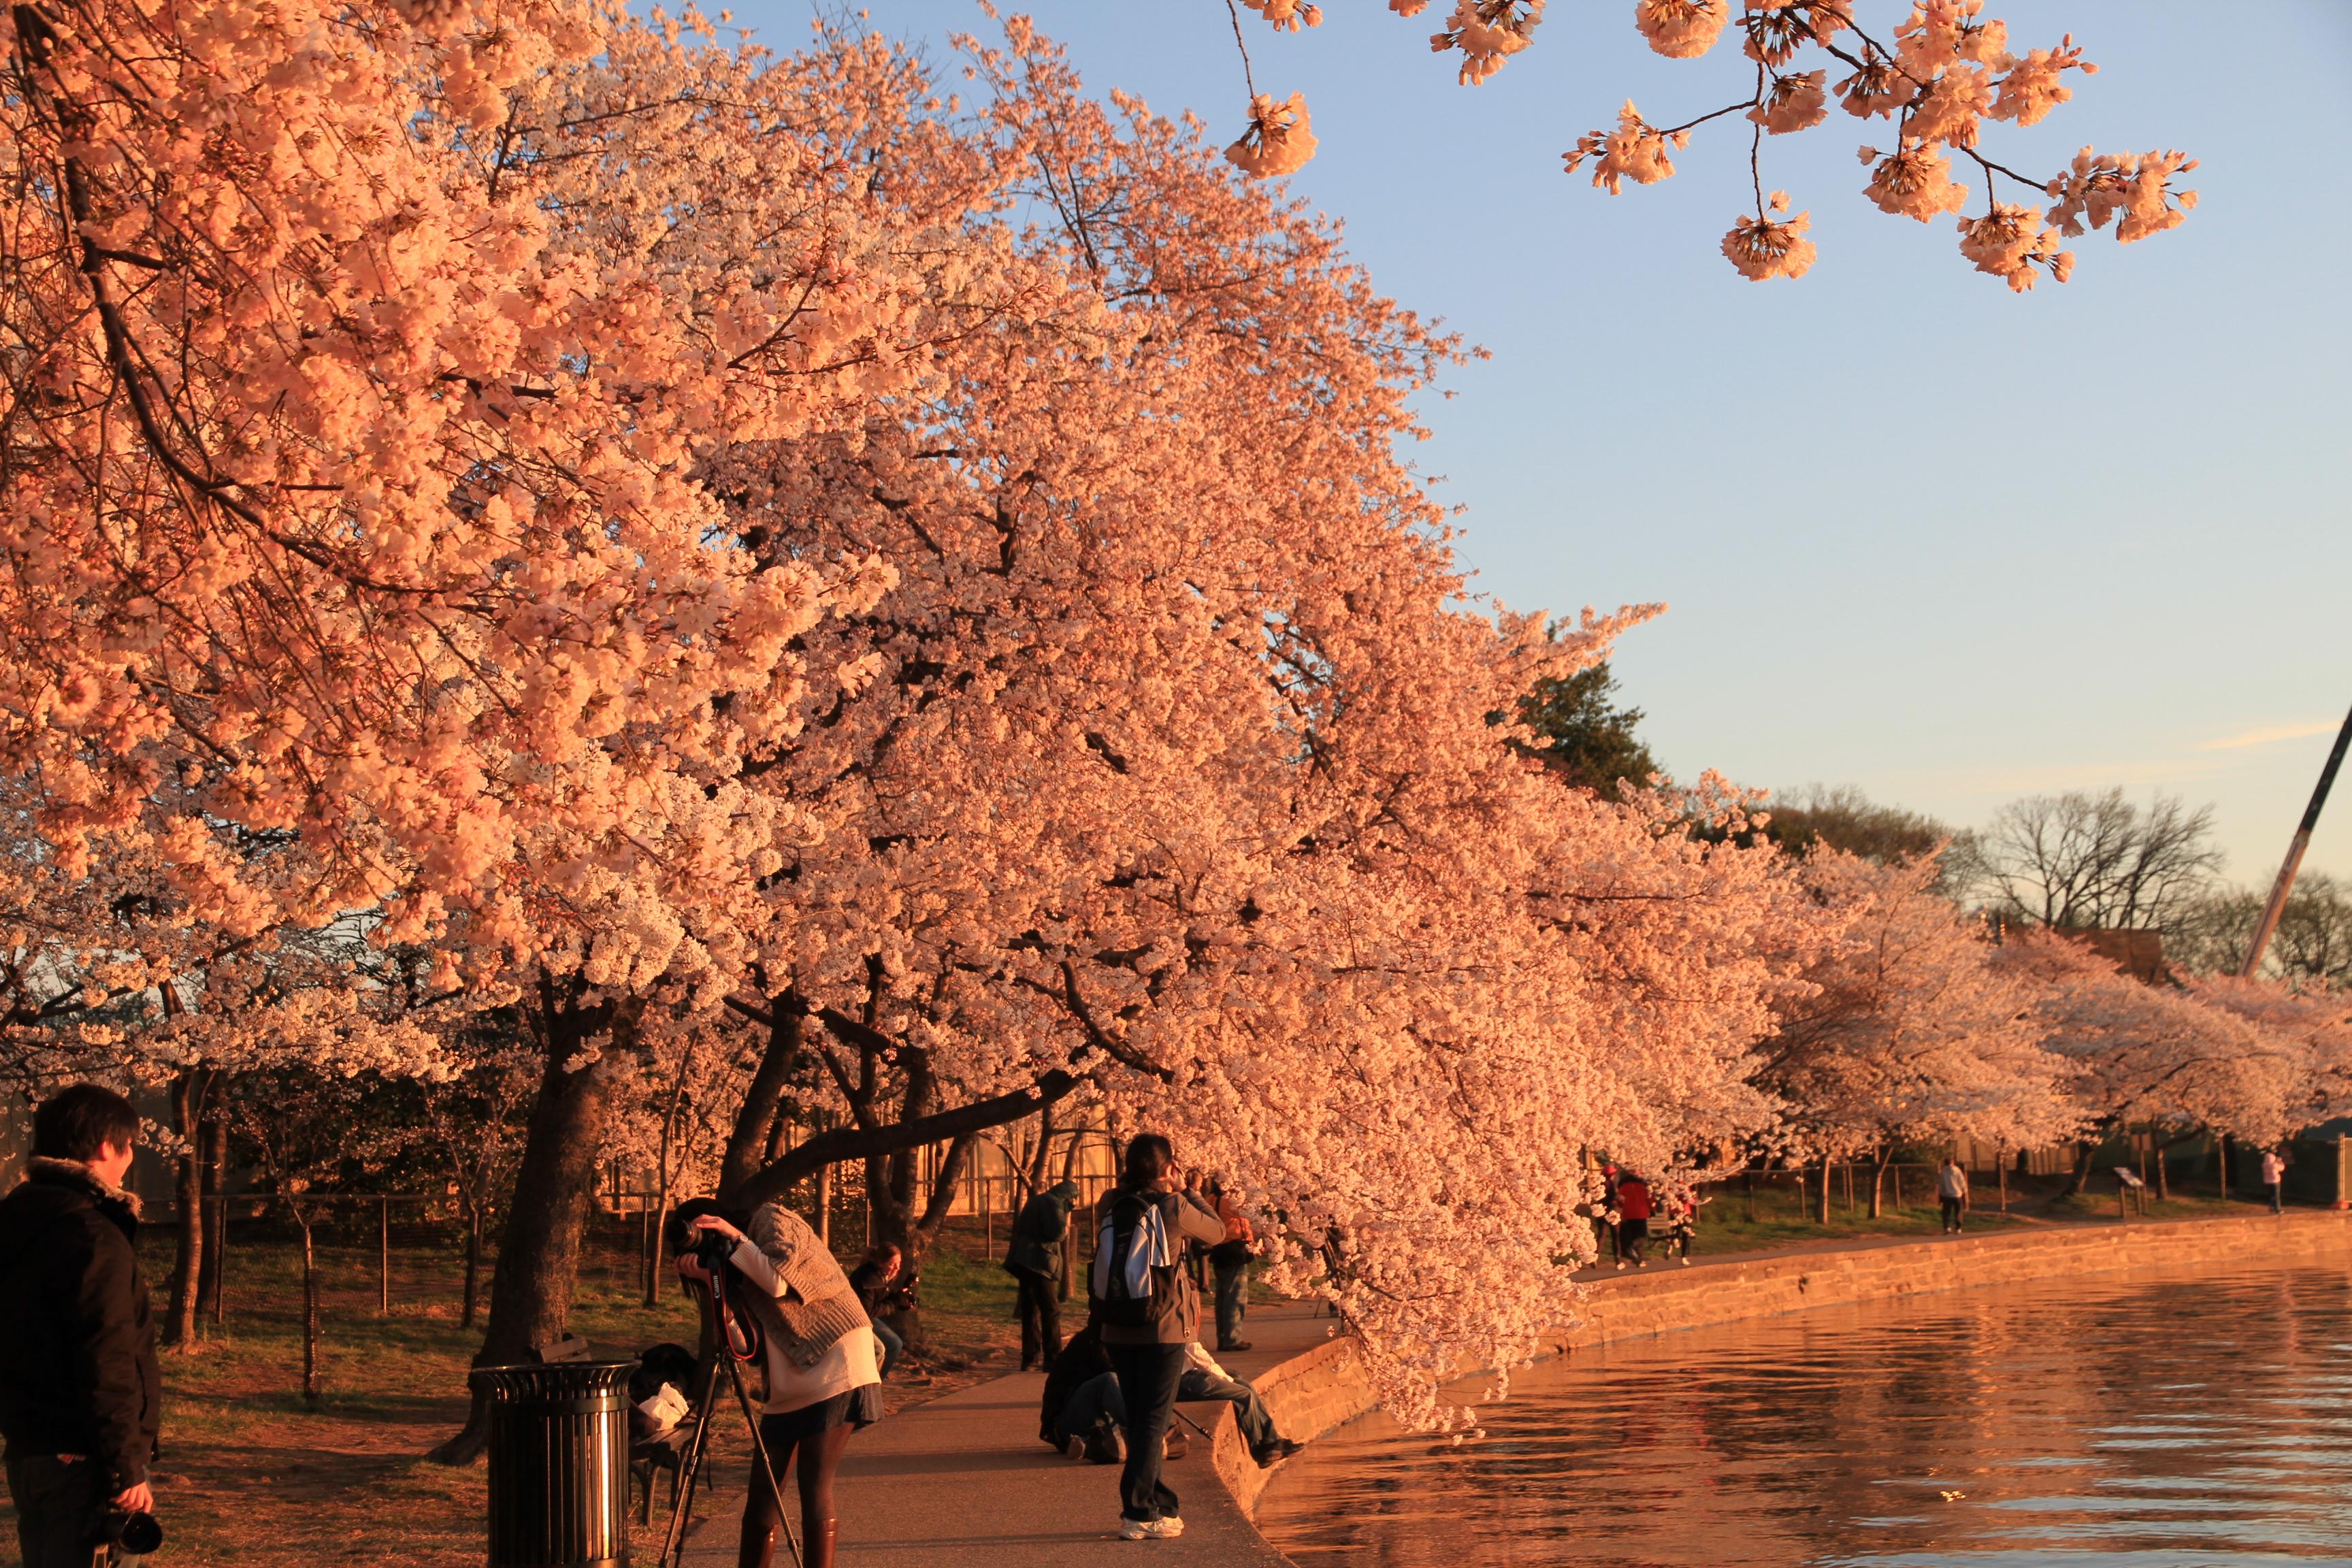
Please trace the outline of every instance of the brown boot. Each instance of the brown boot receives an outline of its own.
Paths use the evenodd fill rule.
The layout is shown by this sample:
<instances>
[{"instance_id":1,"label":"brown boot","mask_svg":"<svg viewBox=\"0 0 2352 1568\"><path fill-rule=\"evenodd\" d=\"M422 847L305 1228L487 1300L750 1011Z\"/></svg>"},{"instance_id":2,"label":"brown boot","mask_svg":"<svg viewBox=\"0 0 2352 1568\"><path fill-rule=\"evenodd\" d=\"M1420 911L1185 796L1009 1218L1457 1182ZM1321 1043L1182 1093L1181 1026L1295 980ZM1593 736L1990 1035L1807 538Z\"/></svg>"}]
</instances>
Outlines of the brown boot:
<instances>
[{"instance_id":1,"label":"brown boot","mask_svg":"<svg viewBox=\"0 0 2352 1568\"><path fill-rule=\"evenodd\" d=\"M821 1523L809 1526L803 1546L803 1568L835 1568L837 1542L837 1521L828 1519Z\"/></svg>"}]
</instances>

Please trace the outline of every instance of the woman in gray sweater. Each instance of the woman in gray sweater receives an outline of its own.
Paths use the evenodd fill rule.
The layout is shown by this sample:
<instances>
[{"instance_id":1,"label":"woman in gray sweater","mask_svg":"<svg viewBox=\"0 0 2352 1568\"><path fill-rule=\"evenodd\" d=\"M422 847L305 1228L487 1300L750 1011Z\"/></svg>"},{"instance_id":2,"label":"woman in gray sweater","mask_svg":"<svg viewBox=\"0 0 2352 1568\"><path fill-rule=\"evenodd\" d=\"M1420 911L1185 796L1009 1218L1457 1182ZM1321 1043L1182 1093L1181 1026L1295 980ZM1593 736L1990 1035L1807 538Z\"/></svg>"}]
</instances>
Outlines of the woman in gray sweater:
<instances>
[{"instance_id":1,"label":"woman in gray sweater","mask_svg":"<svg viewBox=\"0 0 2352 1568\"><path fill-rule=\"evenodd\" d=\"M826 1247L801 1217L777 1205L761 1205L740 1226L711 1204L695 1204L681 1209L689 1245L712 1233L729 1238L730 1309L747 1313L760 1332L763 1351L751 1375L761 1413L759 1432L777 1484L796 1454L805 1568L834 1568L837 1532L832 1486L850 1433L881 1417L879 1346L856 1293ZM770 1568L779 1518L775 1486L758 1476L756 1457L740 1537L738 1568ZM710 1277L689 1250L676 1259L680 1275L709 1287Z\"/></svg>"}]
</instances>

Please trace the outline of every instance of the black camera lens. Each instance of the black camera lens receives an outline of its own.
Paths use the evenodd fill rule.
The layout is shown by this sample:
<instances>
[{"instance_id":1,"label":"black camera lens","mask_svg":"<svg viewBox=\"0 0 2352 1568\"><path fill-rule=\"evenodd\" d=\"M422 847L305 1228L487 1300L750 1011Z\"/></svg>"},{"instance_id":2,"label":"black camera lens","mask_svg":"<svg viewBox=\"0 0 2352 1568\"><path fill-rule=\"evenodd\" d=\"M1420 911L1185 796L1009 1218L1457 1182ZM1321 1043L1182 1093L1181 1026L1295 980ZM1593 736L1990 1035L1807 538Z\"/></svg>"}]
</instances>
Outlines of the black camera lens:
<instances>
[{"instance_id":1,"label":"black camera lens","mask_svg":"<svg viewBox=\"0 0 2352 1568\"><path fill-rule=\"evenodd\" d=\"M107 1522L107 1537L110 1542L130 1555L142 1556L152 1553L163 1545L163 1532L159 1522L152 1514L142 1511L110 1513Z\"/></svg>"}]
</instances>

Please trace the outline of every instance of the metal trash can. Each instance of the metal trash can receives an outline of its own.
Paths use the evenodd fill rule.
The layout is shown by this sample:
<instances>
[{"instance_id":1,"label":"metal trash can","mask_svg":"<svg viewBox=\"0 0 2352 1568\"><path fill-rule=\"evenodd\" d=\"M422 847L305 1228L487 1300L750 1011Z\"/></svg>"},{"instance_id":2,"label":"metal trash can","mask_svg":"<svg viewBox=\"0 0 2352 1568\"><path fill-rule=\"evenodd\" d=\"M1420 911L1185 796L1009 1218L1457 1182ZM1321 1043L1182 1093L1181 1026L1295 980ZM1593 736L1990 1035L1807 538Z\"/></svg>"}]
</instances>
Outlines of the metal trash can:
<instances>
[{"instance_id":1,"label":"metal trash can","mask_svg":"<svg viewBox=\"0 0 2352 1568\"><path fill-rule=\"evenodd\" d=\"M477 1368L471 1377L488 1394L488 1568L625 1568L628 1559L626 1509L629 1495L626 1380L635 1363L576 1363Z\"/></svg>"}]
</instances>

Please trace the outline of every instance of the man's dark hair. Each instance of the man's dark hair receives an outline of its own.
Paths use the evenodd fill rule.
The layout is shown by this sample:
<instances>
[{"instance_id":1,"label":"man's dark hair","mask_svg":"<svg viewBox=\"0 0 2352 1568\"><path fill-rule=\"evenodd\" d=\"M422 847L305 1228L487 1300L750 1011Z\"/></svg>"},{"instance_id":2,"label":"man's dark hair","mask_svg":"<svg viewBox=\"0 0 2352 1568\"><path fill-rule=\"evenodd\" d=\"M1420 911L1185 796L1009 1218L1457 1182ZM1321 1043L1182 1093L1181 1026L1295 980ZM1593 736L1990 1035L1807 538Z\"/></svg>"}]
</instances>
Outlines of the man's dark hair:
<instances>
[{"instance_id":1,"label":"man's dark hair","mask_svg":"<svg viewBox=\"0 0 2352 1568\"><path fill-rule=\"evenodd\" d=\"M140 1118L129 1100L115 1091L96 1084L83 1083L69 1086L42 1102L34 1112L33 1154L39 1157L82 1162L97 1159L105 1144L129 1148L135 1141Z\"/></svg>"},{"instance_id":2,"label":"man's dark hair","mask_svg":"<svg viewBox=\"0 0 2352 1568\"><path fill-rule=\"evenodd\" d=\"M1124 1163L1124 1181L1129 1187L1149 1187L1175 1166L1172 1144L1165 1135L1146 1132L1136 1135L1126 1150Z\"/></svg>"}]
</instances>

